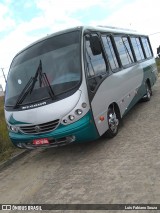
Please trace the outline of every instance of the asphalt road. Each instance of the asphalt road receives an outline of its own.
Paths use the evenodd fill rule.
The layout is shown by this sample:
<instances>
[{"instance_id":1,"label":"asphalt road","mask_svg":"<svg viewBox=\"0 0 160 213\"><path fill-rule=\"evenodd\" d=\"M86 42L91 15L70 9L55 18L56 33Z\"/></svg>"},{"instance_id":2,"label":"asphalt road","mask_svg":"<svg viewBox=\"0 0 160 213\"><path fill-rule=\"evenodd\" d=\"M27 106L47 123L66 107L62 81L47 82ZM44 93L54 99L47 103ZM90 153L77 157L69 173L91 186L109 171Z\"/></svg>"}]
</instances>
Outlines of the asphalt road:
<instances>
[{"instance_id":1,"label":"asphalt road","mask_svg":"<svg viewBox=\"0 0 160 213\"><path fill-rule=\"evenodd\" d=\"M123 120L123 124L118 134L115 138L110 140L102 139L90 143L73 145L57 148L53 148L45 150L40 149L31 152L5 169L0 172L0 204L8 203L31 204L48 204L62 203L66 204L71 203L85 203L89 204L96 203L103 204L101 203L110 204L116 203L121 204L133 203L142 204L155 204L160 203L160 91L160 78L154 87L151 101L139 103L131 110Z\"/></svg>"}]
</instances>

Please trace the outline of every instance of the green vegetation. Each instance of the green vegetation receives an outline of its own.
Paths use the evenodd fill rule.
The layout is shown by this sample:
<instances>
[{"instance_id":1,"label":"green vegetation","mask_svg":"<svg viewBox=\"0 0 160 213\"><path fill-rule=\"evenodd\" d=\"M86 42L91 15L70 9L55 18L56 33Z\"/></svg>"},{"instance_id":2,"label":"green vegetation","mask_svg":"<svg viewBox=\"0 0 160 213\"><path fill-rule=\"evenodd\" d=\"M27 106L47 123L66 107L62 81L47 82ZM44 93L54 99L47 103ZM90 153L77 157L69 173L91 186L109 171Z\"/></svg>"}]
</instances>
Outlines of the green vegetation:
<instances>
[{"instance_id":1,"label":"green vegetation","mask_svg":"<svg viewBox=\"0 0 160 213\"><path fill-rule=\"evenodd\" d=\"M159 74L160 72L160 58L156 58L156 61Z\"/></svg>"},{"instance_id":2,"label":"green vegetation","mask_svg":"<svg viewBox=\"0 0 160 213\"><path fill-rule=\"evenodd\" d=\"M0 161L3 161L9 158L15 150L15 148L13 144L11 142L8 136L8 132L7 127L5 122L4 113L4 97L0 97Z\"/></svg>"}]
</instances>

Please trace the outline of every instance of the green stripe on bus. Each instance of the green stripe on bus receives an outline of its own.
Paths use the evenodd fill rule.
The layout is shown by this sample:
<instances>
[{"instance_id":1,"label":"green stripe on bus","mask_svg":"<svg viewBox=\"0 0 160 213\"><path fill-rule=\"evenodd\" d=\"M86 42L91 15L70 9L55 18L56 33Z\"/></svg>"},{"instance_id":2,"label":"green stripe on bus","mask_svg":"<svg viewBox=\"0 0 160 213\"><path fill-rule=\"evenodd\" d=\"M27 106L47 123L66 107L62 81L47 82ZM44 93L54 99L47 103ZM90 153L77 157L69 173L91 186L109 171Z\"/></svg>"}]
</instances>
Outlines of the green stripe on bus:
<instances>
[{"instance_id":1,"label":"green stripe on bus","mask_svg":"<svg viewBox=\"0 0 160 213\"><path fill-rule=\"evenodd\" d=\"M11 116L9 118L8 122L12 125L25 124L30 124L32 123L22 122L15 119L14 118L12 113Z\"/></svg>"},{"instance_id":2,"label":"green stripe on bus","mask_svg":"<svg viewBox=\"0 0 160 213\"><path fill-rule=\"evenodd\" d=\"M100 137L99 136L93 120L92 113L89 111L86 115L79 120L73 123L68 125L64 125L60 124L58 127L58 128L51 132L37 135L33 135L17 133L10 132L9 134L11 139L13 143L24 142L24 143L27 142L31 141L35 139L41 138L45 138L56 139L68 136L74 135L76 138L75 142L82 142L94 140Z\"/></svg>"}]
</instances>

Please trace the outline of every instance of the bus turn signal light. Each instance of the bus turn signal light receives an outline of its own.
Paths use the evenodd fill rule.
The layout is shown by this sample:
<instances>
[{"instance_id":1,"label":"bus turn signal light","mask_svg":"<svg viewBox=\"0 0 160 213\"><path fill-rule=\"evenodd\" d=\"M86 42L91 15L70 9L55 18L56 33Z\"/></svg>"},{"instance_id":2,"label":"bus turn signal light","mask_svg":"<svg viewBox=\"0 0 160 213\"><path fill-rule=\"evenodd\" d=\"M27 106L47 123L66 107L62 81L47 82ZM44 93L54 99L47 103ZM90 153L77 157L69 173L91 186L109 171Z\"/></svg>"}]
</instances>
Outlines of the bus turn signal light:
<instances>
[{"instance_id":1,"label":"bus turn signal light","mask_svg":"<svg viewBox=\"0 0 160 213\"><path fill-rule=\"evenodd\" d=\"M105 117L104 119L104 116L100 116L99 119L100 121L104 121Z\"/></svg>"}]
</instances>

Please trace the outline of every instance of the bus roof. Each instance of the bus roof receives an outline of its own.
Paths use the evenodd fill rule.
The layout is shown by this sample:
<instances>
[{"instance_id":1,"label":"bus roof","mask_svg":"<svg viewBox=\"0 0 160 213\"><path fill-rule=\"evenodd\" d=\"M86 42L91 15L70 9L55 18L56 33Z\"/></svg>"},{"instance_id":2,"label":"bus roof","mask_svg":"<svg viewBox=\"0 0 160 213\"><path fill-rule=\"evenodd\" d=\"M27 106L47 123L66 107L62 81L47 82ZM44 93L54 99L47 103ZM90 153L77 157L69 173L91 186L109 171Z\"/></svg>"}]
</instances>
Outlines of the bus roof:
<instances>
[{"instance_id":1,"label":"bus roof","mask_svg":"<svg viewBox=\"0 0 160 213\"><path fill-rule=\"evenodd\" d=\"M130 34L130 35L134 34L132 35L146 35L143 33L138 32L135 30L122 28L111 26L103 26L99 25L95 27L89 26L83 26L83 29L86 30L97 31L101 32L114 33Z\"/></svg>"},{"instance_id":2,"label":"bus roof","mask_svg":"<svg viewBox=\"0 0 160 213\"><path fill-rule=\"evenodd\" d=\"M54 36L60 35L66 33L71 32L77 30L82 30L82 32L84 32L88 30L89 31L95 31L110 33L117 33L135 35L143 35L148 36L143 33L140 33L134 30L122 28L115 27L109 26L95 26L97 27L89 26L78 26L76 27L70 28L60 31L50 34L32 43L24 48L15 55L15 57L30 47L38 43Z\"/></svg>"}]
</instances>

